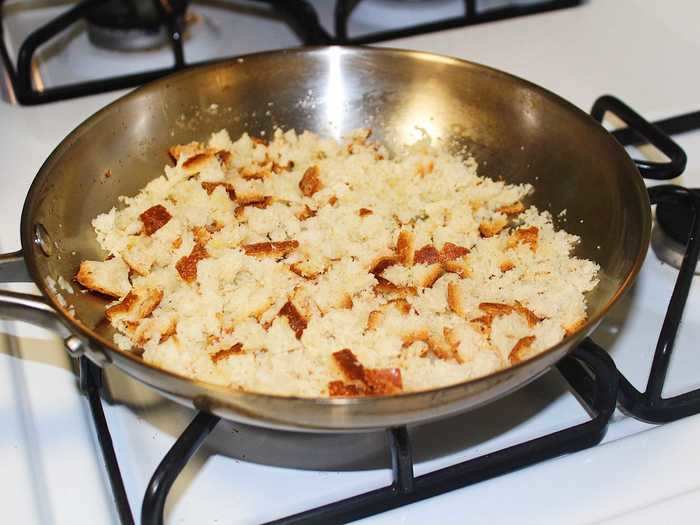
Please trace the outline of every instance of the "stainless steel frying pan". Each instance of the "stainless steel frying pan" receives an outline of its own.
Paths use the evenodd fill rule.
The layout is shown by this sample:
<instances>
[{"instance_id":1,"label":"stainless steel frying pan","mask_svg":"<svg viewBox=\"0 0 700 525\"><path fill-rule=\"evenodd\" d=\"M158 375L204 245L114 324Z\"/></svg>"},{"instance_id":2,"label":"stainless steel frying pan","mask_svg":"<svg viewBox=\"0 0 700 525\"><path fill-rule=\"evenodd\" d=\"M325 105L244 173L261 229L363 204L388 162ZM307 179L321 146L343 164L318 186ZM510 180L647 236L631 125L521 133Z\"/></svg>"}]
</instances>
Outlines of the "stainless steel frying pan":
<instances>
[{"instance_id":1,"label":"stainless steel frying pan","mask_svg":"<svg viewBox=\"0 0 700 525\"><path fill-rule=\"evenodd\" d=\"M330 47L258 54L223 63L188 70L144 86L102 109L69 134L42 166L26 198L21 221L22 252L1 256L0 280L20 280L24 265L42 296L0 292L0 315L58 329L72 355L84 354L101 366L113 365L177 401L234 420L262 426L313 431L365 430L433 419L468 410L509 393L545 372L589 332L634 280L647 250L651 224L649 201L638 170L622 147L593 119L559 97L535 85L491 68L440 56L402 50ZM566 229L582 238L577 255L595 260L601 267L601 282L589 297L589 320L579 331L547 351L523 363L479 379L429 391L389 397L346 399L310 399L237 392L181 377L146 364L136 355L118 350L112 341L112 331L104 319L104 300L87 293L62 294L67 303L62 305L46 278L72 280L80 261L103 257L90 225L91 218L115 205L118 195L133 194L163 170L169 145L204 139L213 131L226 127L234 138L245 131L257 135L279 126L337 137L354 128L370 125L375 136L391 145L416 140L424 132L457 148L465 145L481 164L481 174L515 183L529 182L535 187L532 203L555 214L567 209Z\"/></svg>"}]
</instances>

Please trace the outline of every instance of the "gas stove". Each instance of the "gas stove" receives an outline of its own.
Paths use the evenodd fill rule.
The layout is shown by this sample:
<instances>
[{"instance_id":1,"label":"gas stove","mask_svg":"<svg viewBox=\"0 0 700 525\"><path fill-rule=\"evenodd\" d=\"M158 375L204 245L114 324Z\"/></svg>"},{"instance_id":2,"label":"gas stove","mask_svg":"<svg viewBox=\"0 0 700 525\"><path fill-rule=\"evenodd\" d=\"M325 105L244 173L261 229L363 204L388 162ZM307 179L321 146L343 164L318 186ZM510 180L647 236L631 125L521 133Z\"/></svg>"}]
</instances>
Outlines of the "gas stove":
<instances>
[{"instance_id":1,"label":"gas stove","mask_svg":"<svg viewBox=\"0 0 700 525\"><path fill-rule=\"evenodd\" d=\"M101 373L87 362L71 362L57 339L37 329L4 322L0 342L0 389L5 423L0 433L7 461L0 484L11 522L72 523L157 523L164 502L166 523L260 523L308 512L288 522L334 522L365 517L373 523L465 522L584 523L650 523L662 518L691 523L700 497L695 446L700 435L700 418L693 415L698 396L689 393L668 409L661 400L700 388L700 363L694 339L700 328L700 285L688 265L682 274L690 290L670 361L663 343L653 373L660 378L667 363L666 381L651 380L650 398L643 397L670 297L681 272L675 268L684 238L683 202L692 202L684 193L656 209L655 239L636 283L584 345L552 371L513 395L467 414L426 425L371 434L309 435L258 429L218 420L171 403L112 368ZM614 3L594 1L575 9L390 41L389 45L454 55L504 69L543 85L589 111L599 95L611 91L673 136L687 154L687 169L670 183L700 188L700 133L697 129L697 91L700 75L680 68L700 47L692 20L700 13L694 2L678 2L674 12L649 3L623 0ZM110 94L29 108L0 104L0 119L13 127L0 144L0 168L16 177L7 189L0 212L0 246L3 252L16 248L21 203L40 162L72 127L116 96ZM616 134L634 157L665 160L630 130ZM683 190L652 189L655 200ZM635 13L633 26L618 23ZM605 123L620 125L609 112ZM663 256L663 250L675 252L675 260ZM666 329L662 343L674 333ZM650 180L649 186L670 184Z\"/></svg>"}]
</instances>

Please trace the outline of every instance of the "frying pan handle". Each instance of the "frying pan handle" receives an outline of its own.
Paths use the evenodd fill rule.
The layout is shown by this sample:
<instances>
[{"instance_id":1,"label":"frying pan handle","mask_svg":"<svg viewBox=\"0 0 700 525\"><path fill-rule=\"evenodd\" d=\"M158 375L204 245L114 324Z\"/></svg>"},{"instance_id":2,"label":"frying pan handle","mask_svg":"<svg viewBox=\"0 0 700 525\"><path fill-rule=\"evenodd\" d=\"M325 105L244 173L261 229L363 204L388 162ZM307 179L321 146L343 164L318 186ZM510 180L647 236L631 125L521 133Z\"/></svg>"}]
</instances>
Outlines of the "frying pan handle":
<instances>
[{"instance_id":1,"label":"frying pan handle","mask_svg":"<svg viewBox=\"0 0 700 525\"><path fill-rule=\"evenodd\" d=\"M5 254L0 254L0 283L33 282L28 272L23 255L22 250Z\"/></svg>"},{"instance_id":2,"label":"frying pan handle","mask_svg":"<svg viewBox=\"0 0 700 525\"><path fill-rule=\"evenodd\" d=\"M63 338L69 335L67 328L61 323L56 312L46 301L42 296L4 290L0 290L0 318L26 322L59 333ZM0 254L0 283L32 282L26 267L21 250L13 253Z\"/></svg>"},{"instance_id":3,"label":"frying pan handle","mask_svg":"<svg viewBox=\"0 0 700 525\"><path fill-rule=\"evenodd\" d=\"M0 290L0 317L5 319L26 322L58 333L65 338L71 334L68 331L60 321L54 309L40 296L3 290Z\"/></svg>"},{"instance_id":4,"label":"frying pan handle","mask_svg":"<svg viewBox=\"0 0 700 525\"><path fill-rule=\"evenodd\" d=\"M619 99L610 95L604 95L596 100L591 110L591 116L599 122L603 122L604 117L607 112L612 113L626 123L628 127L611 133L624 146L648 143L653 145L668 158L669 162L655 162L643 160L633 159L642 177L649 179L662 180L669 180L678 176L684 171L687 160L685 152L673 139L654 124L648 121Z\"/></svg>"},{"instance_id":5,"label":"frying pan handle","mask_svg":"<svg viewBox=\"0 0 700 525\"><path fill-rule=\"evenodd\" d=\"M109 356L102 350L84 342L81 338L75 335L62 323L59 315L46 300L43 296L16 292L0 289L0 319L26 322L49 330L58 334L63 338L65 347L70 356L76 358L84 355L97 365L103 367L111 362ZM0 254L0 283L34 282L26 267L22 251L12 253Z\"/></svg>"}]
</instances>

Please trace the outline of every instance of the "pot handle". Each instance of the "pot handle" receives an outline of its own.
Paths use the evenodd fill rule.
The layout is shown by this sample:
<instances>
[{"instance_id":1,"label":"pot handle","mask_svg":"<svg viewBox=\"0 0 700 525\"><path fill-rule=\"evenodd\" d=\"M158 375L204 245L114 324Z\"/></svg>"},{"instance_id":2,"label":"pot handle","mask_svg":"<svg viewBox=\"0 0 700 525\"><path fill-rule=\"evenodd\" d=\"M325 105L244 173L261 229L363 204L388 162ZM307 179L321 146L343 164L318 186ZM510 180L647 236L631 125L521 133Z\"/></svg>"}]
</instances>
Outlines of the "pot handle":
<instances>
[{"instance_id":1,"label":"pot handle","mask_svg":"<svg viewBox=\"0 0 700 525\"><path fill-rule=\"evenodd\" d=\"M603 95L596 100L591 110L591 116L601 124L606 113L611 112L623 121L629 127L611 132L613 136L624 146L648 143L653 145L668 158L669 162L655 162L637 159L633 160L643 178L659 180L670 180L680 175L685 169L687 158L683 149L668 135L656 125L648 121L619 99L610 95Z\"/></svg>"},{"instance_id":2,"label":"pot handle","mask_svg":"<svg viewBox=\"0 0 700 525\"><path fill-rule=\"evenodd\" d=\"M61 322L56 312L43 297L38 295L14 292L6 290L0 290L0 318L27 322L58 333L63 337L70 335L67 329ZM0 283L34 282L29 275L21 250L13 253L0 254Z\"/></svg>"}]
</instances>

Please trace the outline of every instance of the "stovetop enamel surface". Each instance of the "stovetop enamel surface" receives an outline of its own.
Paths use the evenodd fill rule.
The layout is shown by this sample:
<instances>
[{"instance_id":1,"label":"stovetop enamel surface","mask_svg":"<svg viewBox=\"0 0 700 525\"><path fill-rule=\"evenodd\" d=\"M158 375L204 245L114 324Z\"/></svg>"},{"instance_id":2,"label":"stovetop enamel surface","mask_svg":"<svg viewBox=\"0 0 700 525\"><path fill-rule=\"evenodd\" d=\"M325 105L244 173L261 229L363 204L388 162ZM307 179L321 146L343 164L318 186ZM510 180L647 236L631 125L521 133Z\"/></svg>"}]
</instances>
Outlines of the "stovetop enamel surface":
<instances>
[{"instance_id":1,"label":"stovetop enamel surface","mask_svg":"<svg viewBox=\"0 0 700 525\"><path fill-rule=\"evenodd\" d=\"M692 65L700 50L696 27L700 6L691 0L668 3L622 0L615 2L597 0L577 9L395 41L387 45L449 54L501 68L543 85L588 110L596 97L607 92L618 96L651 120L699 109L700 73ZM673 522L692 522L700 497L700 457L694 452L700 435L700 416L657 427L641 423L616 411L602 445L365 520L370 523L480 522L559 523L653 523L662 517ZM116 523L87 404L77 390L75 372L58 339L38 329L4 321L0 328L0 441L4 462L0 483L5 520L15 523ZM316 436L264 431L233 424L220 424L175 484L166 509L166 523L257 523L389 484L391 478L384 435ZM587 415L554 371L514 395L472 413L412 430L417 475L585 420ZM31 179L53 147L79 122L119 95L115 93L37 107L15 107L1 102L0 172L5 179L0 210L0 250L9 251L18 248L19 213ZM137 517L145 487L155 468L194 413L158 396L117 371L108 370L107 381L111 399L105 406L129 499ZM618 366L637 388L642 388L676 271L658 261L651 250L636 284L599 327L592 338L610 351ZM700 385L700 360L695 339L700 331L700 280L695 279L678 339L665 394L675 394ZM689 156L688 168L678 183L700 188L700 131L676 137Z\"/></svg>"}]
</instances>

